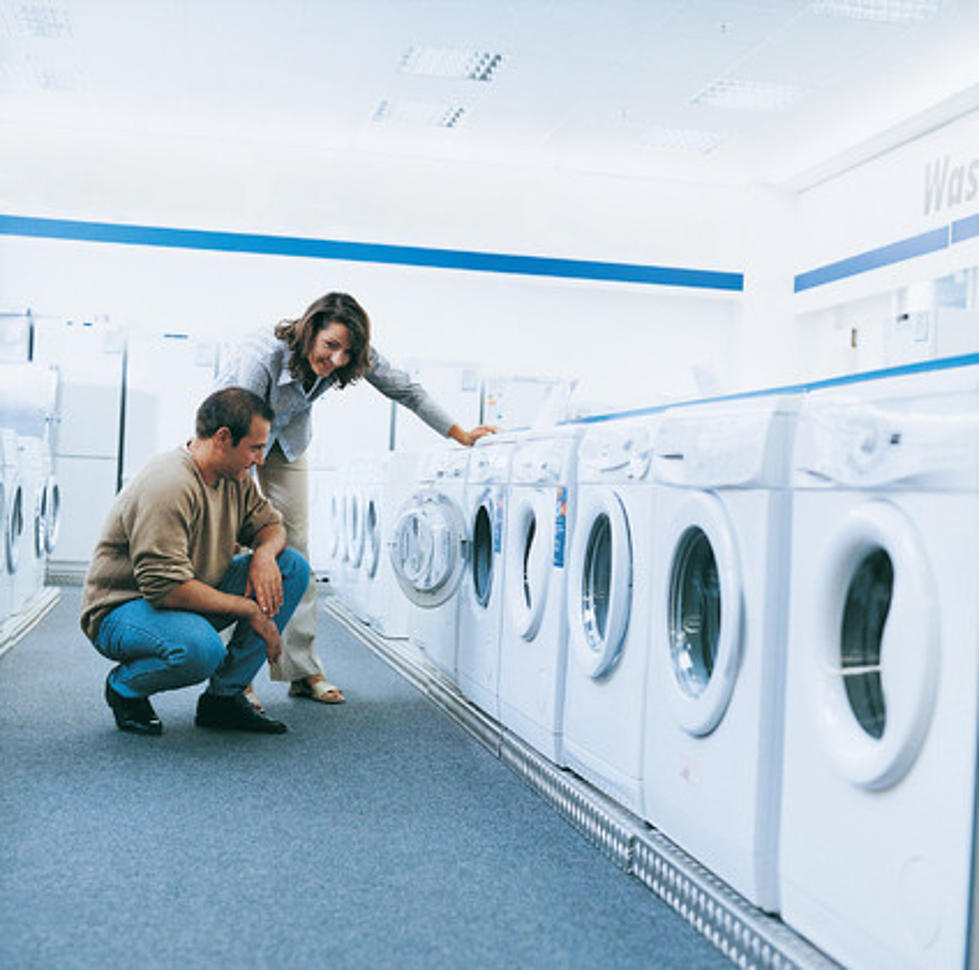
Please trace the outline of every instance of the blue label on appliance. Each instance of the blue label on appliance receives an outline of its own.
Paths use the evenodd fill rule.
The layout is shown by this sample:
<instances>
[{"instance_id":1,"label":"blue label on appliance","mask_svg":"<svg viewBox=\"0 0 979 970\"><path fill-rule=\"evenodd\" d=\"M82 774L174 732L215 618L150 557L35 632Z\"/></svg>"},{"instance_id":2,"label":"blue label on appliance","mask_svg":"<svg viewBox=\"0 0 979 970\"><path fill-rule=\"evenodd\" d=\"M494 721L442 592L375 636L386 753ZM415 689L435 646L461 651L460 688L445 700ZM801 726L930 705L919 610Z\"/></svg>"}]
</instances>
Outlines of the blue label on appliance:
<instances>
[{"instance_id":1,"label":"blue label on appliance","mask_svg":"<svg viewBox=\"0 0 979 970\"><path fill-rule=\"evenodd\" d=\"M502 491L497 497L493 526L493 530L492 545L494 554L500 554L502 547L502 528L504 509L504 497Z\"/></svg>"},{"instance_id":2,"label":"blue label on appliance","mask_svg":"<svg viewBox=\"0 0 979 970\"><path fill-rule=\"evenodd\" d=\"M553 565L558 568L563 568L565 551L567 514L567 489L564 485L557 488L556 499L556 508Z\"/></svg>"}]
</instances>

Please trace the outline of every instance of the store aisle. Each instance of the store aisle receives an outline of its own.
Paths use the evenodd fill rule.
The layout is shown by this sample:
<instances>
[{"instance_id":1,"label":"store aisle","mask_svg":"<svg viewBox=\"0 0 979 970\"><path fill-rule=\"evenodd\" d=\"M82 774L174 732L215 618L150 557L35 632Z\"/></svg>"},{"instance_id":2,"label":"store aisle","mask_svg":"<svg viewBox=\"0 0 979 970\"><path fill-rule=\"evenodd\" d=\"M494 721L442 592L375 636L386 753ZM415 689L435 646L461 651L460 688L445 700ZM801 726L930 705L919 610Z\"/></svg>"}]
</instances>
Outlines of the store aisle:
<instances>
[{"instance_id":1,"label":"store aisle","mask_svg":"<svg viewBox=\"0 0 979 970\"><path fill-rule=\"evenodd\" d=\"M493 756L326 615L320 620L330 676L345 688L349 704L327 708L289 698L263 674L256 688L272 714L288 722L290 733L280 737L216 734L193 727L197 687L153 699L166 731L159 739L118 733L100 694L107 667L76 626L80 591L68 587L56 609L0 663L0 965L7 967L440 967L726 967L727 960L646 890L607 861Z\"/></svg>"}]
</instances>

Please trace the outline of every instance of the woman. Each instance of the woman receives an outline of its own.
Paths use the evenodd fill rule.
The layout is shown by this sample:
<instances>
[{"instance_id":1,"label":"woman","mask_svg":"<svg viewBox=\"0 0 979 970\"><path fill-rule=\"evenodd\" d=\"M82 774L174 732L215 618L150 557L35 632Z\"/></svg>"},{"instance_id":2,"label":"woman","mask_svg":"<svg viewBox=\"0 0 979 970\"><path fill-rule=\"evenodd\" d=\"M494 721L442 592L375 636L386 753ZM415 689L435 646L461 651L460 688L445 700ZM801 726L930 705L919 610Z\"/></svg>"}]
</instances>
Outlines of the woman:
<instances>
[{"instance_id":1,"label":"woman","mask_svg":"<svg viewBox=\"0 0 979 970\"><path fill-rule=\"evenodd\" d=\"M493 428L483 426L464 431L407 373L396 369L370 345L369 316L351 295L332 292L314 301L300 319L282 321L272 330L263 330L246 338L218 379L217 387L240 385L260 395L275 411L264 463L256 469L264 494L283 515L288 543L308 558L309 517L306 452L312 435L310 412L312 404L330 388L341 389L363 377L383 394L413 411L435 431L468 447ZM345 699L340 689L326 680L316 652L317 598L313 579L283 634L283 652L278 662L269 666L272 679L292 682L288 693L326 703L342 703ZM262 708L250 685L245 694L256 707Z\"/></svg>"}]
</instances>

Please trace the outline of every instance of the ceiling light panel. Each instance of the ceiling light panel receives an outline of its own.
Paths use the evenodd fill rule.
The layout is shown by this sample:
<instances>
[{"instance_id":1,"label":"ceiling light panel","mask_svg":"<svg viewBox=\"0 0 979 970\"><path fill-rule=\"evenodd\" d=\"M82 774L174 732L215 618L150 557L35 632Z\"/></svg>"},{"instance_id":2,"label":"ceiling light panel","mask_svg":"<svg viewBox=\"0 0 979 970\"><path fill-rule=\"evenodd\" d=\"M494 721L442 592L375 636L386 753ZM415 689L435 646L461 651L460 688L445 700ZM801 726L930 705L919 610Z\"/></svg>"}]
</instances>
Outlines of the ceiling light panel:
<instances>
[{"instance_id":1,"label":"ceiling light panel","mask_svg":"<svg viewBox=\"0 0 979 970\"><path fill-rule=\"evenodd\" d=\"M799 100L803 93L802 89L795 86L730 78L718 78L692 99L692 104L744 111L764 111L780 109Z\"/></svg>"},{"instance_id":2,"label":"ceiling light panel","mask_svg":"<svg viewBox=\"0 0 979 970\"><path fill-rule=\"evenodd\" d=\"M403 125L413 125L456 128L466 113L466 108L458 105L447 105L435 102L416 100L402 100L398 101L382 100L374 112L373 119L374 123L389 123Z\"/></svg>"},{"instance_id":3,"label":"ceiling light panel","mask_svg":"<svg viewBox=\"0 0 979 970\"><path fill-rule=\"evenodd\" d=\"M68 10L64 7L52 4L22 3L17 6L15 12L15 22L20 33L27 36L41 38L58 38L70 36L72 32Z\"/></svg>"},{"instance_id":4,"label":"ceiling light panel","mask_svg":"<svg viewBox=\"0 0 979 970\"><path fill-rule=\"evenodd\" d=\"M898 24L920 23L937 17L941 11L942 0L812 0L808 9L813 13L826 16Z\"/></svg>"},{"instance_id":5,"label":"ceiling light panel","mask_svg":"<svg viewBox=\"0 0 979 970\"><path fill-rule=\"evenodd\" d=\"M503 59L502 54L483 51L448 48L422 47L413 46L406 51L401 60L400 69L403 73L431 77L449 78L488 82L492 80Z\"/></svg>"},{"instance_id":6,"label":"ceiling light panel","mask_svg":"<svg viewBox=\"0 0 979 970\"><path fill-rule=\"evenodd\" d=\"M646 147L653 150L675 153L709 154L725 142L725 136L716 132L686 128L668 127L656 127L649 130L644 137Z\"/></svg>"}]
</instances>

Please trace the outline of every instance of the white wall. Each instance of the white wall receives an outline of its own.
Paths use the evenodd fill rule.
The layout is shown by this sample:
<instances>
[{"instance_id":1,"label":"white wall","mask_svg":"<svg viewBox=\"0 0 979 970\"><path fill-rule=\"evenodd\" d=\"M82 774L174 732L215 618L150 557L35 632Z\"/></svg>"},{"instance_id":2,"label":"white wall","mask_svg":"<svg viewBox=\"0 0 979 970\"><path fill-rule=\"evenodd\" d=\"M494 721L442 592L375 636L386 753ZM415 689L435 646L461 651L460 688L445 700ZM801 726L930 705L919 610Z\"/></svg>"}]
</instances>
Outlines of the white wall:
<instances>
[{"instance_id":1,"label":"white wall","mask_svg":"<svg viewBox=\"0 0 979 970\"><path fill-rule=\"evenodd\" d=\"M583 175L317 153L284 156L269 147L227 142L198 143L121 135L35 131L30 151L15 148L0 175L0 209L8 214L284 235L740 272L747 224L743 199L736 193L717 188ZM74 317L107 313L116 324L143 330L178 330L220 339L300 313L313 298L332 288L354 292L371 314L378 346L395 359L479 360L488 372L581 377L583 394L610 406L631 407L697 392L692 365L725 388L739 380L735 343L740 319L740 294L647 286L287 257L2 237L0 241L0 308Z\"/></svg>"},{"instance_id":2,"label":"white wall","mask_svg":"<svg viewBox=\"0 0 979 970\"><path fill-rule=\"evenodd\" d=\"M979 266L979 237L806 290L795 295L795 370L800 378L815 378L941 356L979 351L979 314L971 268ZM794 271L805 272L935 230L979 213L979 110L973 112L801 193L798 204ZM965 307L944 306L934 281L958 276L968 294Z\"/></svg>"}]
</instances>

